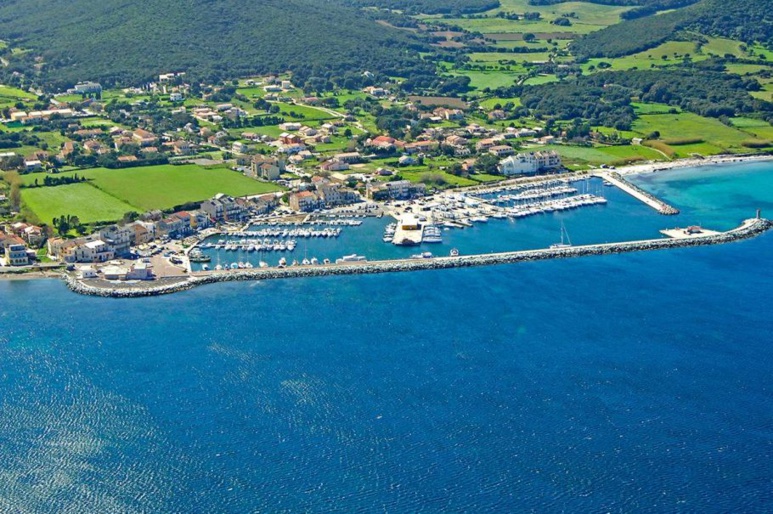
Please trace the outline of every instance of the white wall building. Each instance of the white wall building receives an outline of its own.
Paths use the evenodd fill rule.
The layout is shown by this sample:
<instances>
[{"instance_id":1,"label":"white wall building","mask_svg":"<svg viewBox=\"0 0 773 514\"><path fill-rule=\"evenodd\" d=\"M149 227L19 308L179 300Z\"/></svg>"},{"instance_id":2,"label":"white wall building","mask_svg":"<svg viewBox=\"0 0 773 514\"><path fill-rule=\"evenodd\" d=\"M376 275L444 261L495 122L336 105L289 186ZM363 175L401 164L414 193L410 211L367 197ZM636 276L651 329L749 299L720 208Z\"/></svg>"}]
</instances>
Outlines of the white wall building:
<instances>
[{"instance_id":1,"label":"white wall building","mask_svg":"<svg viewBox=\"0 0 773 514\"><path fill-rule=\"evenodd\" d=\"M554 151L546 151L544 152L539 152L521 153L510 156L500 161L499 168L500 172L506 176L529 174L534 174L541 171L556 169L561 167L561 157Z\"/></svg>"}]
</instances>

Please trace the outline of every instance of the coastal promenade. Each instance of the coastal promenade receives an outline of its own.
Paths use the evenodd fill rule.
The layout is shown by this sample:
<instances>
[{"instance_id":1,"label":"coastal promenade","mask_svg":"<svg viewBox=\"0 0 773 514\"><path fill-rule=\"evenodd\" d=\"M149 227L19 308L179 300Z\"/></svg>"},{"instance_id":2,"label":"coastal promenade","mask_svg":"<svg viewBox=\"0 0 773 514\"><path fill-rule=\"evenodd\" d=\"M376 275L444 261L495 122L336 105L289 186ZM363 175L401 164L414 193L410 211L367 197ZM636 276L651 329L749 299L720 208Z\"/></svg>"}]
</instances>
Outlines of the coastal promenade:
<instances>
[{"instance_id":1,"label":"coastal promenade","mask_svg":"<svg viewBox=\"0 0 773 514\"><path fill-rule=\"evenodd\" d=\"M773 225L769 220L759 217L746 220L738 227L729 231L688 238L657 239L567 247L437 258L376 261L309 266L297 266L281 268L262 268L249 270L200 272L191 274L187 279L160 284L152 282L124 283L115 283L98 279L80 280L73 274L63 274L68 286L72 291L82 294L117 298L151 296L171 293L186 290L196 286L219 282L360 274L367 274L470 267L596 255L603 255L728 243L754 237L770 229Z\"/></svg>"},{"instance_id":2,"label":"coastal promenade","mask_svg":"<svg viewBox=\"0 0 773 514\"><path fill-rule=\"evenodd\" d=\"M623 176L617 173L605 172L595 172L594 175L605 180L664 215L674 215L679 214L679 210L675 208L626 180Z\"/></svg>"}]
</instances>

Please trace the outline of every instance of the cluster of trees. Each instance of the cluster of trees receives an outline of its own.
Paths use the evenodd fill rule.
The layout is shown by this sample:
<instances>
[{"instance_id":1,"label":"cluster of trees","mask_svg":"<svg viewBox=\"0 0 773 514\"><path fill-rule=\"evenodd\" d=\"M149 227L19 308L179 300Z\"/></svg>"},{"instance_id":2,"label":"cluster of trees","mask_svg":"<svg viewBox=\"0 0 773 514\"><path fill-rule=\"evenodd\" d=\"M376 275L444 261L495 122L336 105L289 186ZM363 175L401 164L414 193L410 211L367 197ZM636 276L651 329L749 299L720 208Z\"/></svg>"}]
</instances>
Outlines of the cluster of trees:
<instances>
[{"instance_id":1,"label":"cluster of trees","mask_svg":"<svg viewBox=\"0 0 773 514\"><path fill-rule=\"evenodd\" d=\"M635 118L635 114L631 102L632 90L622 87L606 87L581 79L573 82L567 81L558 83L523 87L519 88L523 107L527 108L536 116L543 118L552 117L563 120L584 119L593 124L613 127L619 130L629 130Z\"/></svg>"},{"instance_id":2,"label":"cluster of trees","mask_svg":"<svg viewBox=\"0 0 773 514\"><path fill-rule=\"evenodd\" d=\"M69 2L37 0L33 10L25 0L9 0L0 4L0 31L4 38L32 51L9 56L10 63L0 71L0 83L17 71L33 76L32 70L39 68L42 82L62 89L80 80L97 79L105 86L142 83L155 79L158 73L185 69L189 78L215 82L238 76L293 71L301 84L311 77L327 79L365 70L396 76L407 76L417 69L435 70L430 64L422 61L419 51L428 49L427 43L411 32L377 24L373 17L349 6L320 0L265 0L257 10L249 0L192 0L170 3L164 0L148 0L141 2L106 3L99 0L77 0ZM472 3L465 0L458 5Z\"/></svg>"},{"instance_id":3,"label":"cluster of trees","mask_svg":"<svg viewBox=\"0 0 773 514\"><path fill-rule=\"evenodd\" d=\"M42 187L56 186L61 185L74 184L86 181L86 178L75 173L74 175L70 176L61 176L59 177L48 175L45 176L42 182ZM41 185L38 178L35 178L33 185L30 187L40 187Z\"/></svg>"},{"instance_id":4,"label":"cluster of trees","mask_svg":"<svg viewBox=\"0 0 773 514\"><path fill-rule=\"evenodd\" d=\"M630 101L634 96L646 102L662 103L704 116L718 118L754 113L759 114L768 121L773 121L773 103L753 98L748 92L759 87L755 80L721 72L721 65L711 62L686 69L638 70L599 73L557 83L529 86L519 86L497 90L497 96L520 96L522 105L538 117L566 120L583 119L594 125L601 125L627 131L636 117Z\"/></svg>"},{"instance_id":5,"label":"cluster of trees","mask_svg":"<svg viewBox=\"0 0 773 514\"><path fill-rule=\"evenodd\" d=\"M702 0L696 3L685 0L673 0L669 3L659 4L655 1L645 7L656 11L661 8L678 7L682 8L655 16L637 17L590 34L574 42L571 47L577 57L618 57L650 49L673 37L676 32L683 29L697 31L710 36L718 36L741 40L747 43L760 43L773 49L773 9L770 1L750 0Z\"/></svg>"},{"instance_id":6,"label":"cluster of trees","mask_svg":"<svg viewBox=\"0 0 773 514\"><path fill-rule=\"evenodd\" d=\"M75 229L78 234L82 235L86 233L87 229L80 221L78 217L73 215L61 215L63 216L53 218L52 226L56 229L58 234L63 237L72 229Z\"/></svg>"},{"instance_id":7,"label":"cluster of trees","mask_svg":"<svg viewBox=\"0 0 773 514\"><path fill-rule=\"evenodd\" d=\"M17 148L23 146L38 146L41 142L40 138L34 133L25 131L21 132L10 132L0 131L0 149Z\"/></svg>"}]
</instances>

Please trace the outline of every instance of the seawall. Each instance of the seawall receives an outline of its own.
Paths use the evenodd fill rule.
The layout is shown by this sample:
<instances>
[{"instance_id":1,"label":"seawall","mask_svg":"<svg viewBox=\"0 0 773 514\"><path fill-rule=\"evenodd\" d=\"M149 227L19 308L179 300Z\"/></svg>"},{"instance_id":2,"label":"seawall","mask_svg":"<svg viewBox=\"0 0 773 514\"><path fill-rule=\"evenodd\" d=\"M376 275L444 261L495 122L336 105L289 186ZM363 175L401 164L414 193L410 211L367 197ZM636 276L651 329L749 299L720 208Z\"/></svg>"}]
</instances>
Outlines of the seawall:
<instances>
[{"instance_id":1,"label":"seawall","mask_svg":"<svg viewBox=\"0 0 773 514\"><path fill-rule=\"evenodd\" d=\"M640 188L627 180L621 174L614 172L598 172L595 175L609 182L630 195L656 210L660 213L666 215L677 215L680 211L667 203Z\"/></svg>"},{"instance_id":2,"label":"seawall","mask_svg":"<svg viewBox=\"0 0 773 514\"><path fill-rule=\"evenodd\" d=\"M81 294L108 297L133 297L152 296L182 291L197 286L219 282L360 274L367 274L469 267L532 261L601 255L729 243L753 237L763 233L773 227L773 222L763 218L754 218L743 222L740 226L729 231L711 235L680 239L658 239L532 250L438 258L376 261L345 264L289 267L200 273L189 276L187 280L159 285L155 283L140 283L133 287L122 284L117 287L111 287L109 282L99 280L99 286L87 283L70 274L64 275L68 287L73 291Z\"/></svg>"}]
</instances>

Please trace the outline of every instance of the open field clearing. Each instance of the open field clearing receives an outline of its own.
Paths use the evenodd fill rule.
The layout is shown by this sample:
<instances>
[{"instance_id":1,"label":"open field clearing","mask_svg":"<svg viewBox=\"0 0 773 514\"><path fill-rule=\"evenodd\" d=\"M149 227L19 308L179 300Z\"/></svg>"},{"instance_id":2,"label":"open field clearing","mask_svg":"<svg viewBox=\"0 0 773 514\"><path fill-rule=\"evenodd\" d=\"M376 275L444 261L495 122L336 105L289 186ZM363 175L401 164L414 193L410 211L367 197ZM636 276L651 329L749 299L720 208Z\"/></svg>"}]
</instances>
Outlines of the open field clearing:
<instances>
[{"instance_id":1,"label":"open field clearing","mask_svg":"<svg viewBox=\"0 0 773 514\"><path fill-rule=\"evenodd\" d=\"M138 209L86 183L75 184L52 187L26 188L22 189L22 199L25 205L38 216L41 222L50 224L52 219L64 215L75 215L84 223L90 223L98 221L110 221L119 219L127 212Z\"/></svg>"},{"instance_id":2,"label":"open field clearing","mask_svg":"<svg viewBox=\"0 0 773 514\"><path fill-rule=\"evenodd\" d=\"M223 166L207 168L196 165L165 165L120 169L97 168L64 173L56 176L69 176L77 174L88 179L89 183L76 185L95 189L121 203L133 206L133 210L145 211L155 209L167 209L190 202L202 201L218 193L224 193L234 196L251 195L280 190L275 184L260 182L246 177ZM45 190L50 197L57 197L56 191L72 186L58 186L45 188L23 189L24 193ZM42 183L43 174L23 175L24 184L32 184L37 177Z\"/></svg>"}]
</instances>

